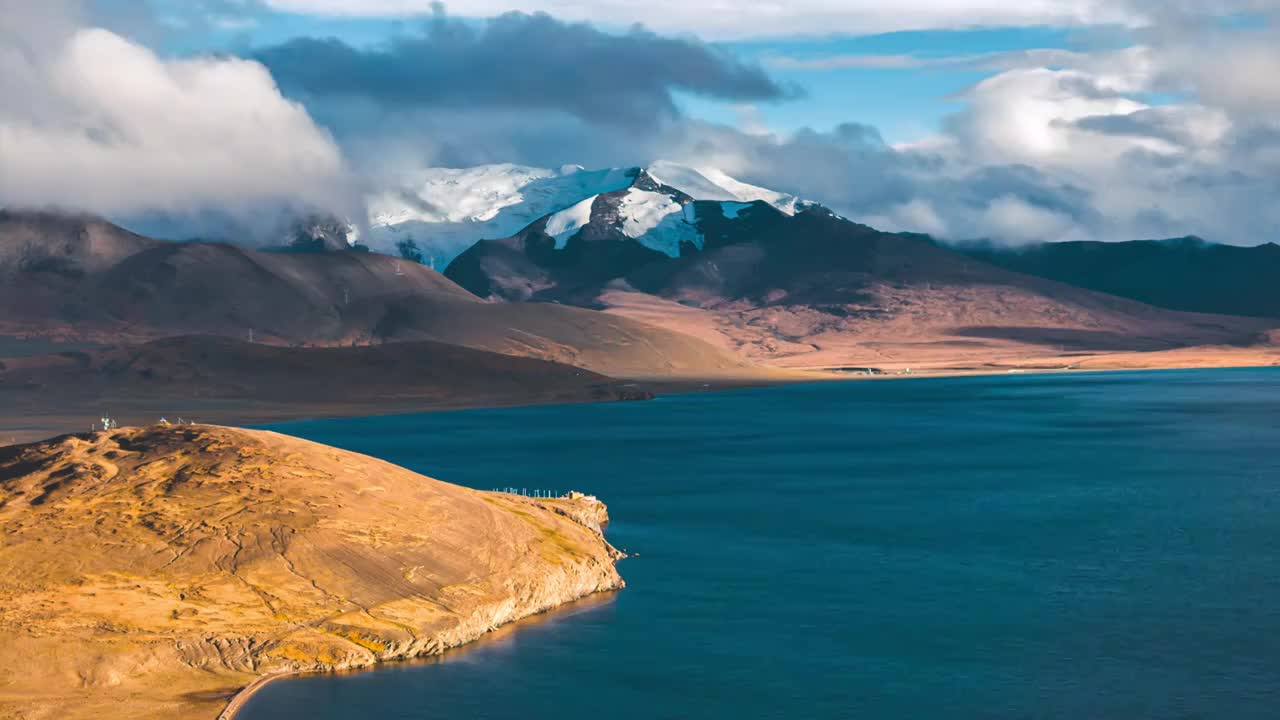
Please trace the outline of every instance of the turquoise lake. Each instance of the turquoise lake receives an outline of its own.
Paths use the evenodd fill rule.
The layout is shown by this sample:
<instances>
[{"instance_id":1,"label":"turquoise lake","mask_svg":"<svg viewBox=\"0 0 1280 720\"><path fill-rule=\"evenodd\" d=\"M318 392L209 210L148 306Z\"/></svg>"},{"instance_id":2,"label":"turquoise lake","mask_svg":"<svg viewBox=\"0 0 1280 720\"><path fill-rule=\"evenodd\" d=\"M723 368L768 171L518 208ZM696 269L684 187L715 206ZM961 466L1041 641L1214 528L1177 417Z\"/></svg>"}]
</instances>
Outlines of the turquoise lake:
<instances>
[{"instance_id":1,"label":"turquoise lake","mask_svg":"<svg viewBox=\"0 0 1280 720\"><path fill-rule=\"evenodd\" d=\"M1013 720L1270 719L1280 715L1280 370L1231 370L868 381L669 397L647 402L478 411L280 424L272 429L375 456L444 480L483 489L505 486L583 491L600 496L611 508L610 541L638 555L619 564L628 589L557 613L431 663L399 665L357 674L290 679L269 685L249 701L241 719L518 719L807 718Z\"/></svg>"}]
</instances>

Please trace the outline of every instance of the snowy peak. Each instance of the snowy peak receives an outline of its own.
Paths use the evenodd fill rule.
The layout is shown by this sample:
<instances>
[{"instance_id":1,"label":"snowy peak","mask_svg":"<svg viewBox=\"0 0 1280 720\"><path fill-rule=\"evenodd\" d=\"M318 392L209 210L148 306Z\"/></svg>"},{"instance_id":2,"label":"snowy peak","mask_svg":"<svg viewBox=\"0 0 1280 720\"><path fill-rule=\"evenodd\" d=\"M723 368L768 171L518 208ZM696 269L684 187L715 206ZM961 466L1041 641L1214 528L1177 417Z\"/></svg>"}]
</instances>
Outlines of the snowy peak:
<instances>
[{"instance_id":1,"label":"snowy peak","mask_svg":"<svg viewBox=\"0 0 1280 720\"><path fill-rule=\"evenodd\" d=\"M635 170L612 169L599 171L587 171L579 166L569 165L553 170L509 164L497 164L466 168L427 168L405 179L396 191L379 194L369 199L371 225L392 226L414 221L426 223L462 223L503 225L524 220L524 224L590 195L625 188L633 182ZM510 234L520 229L521 225L505 234Z\"/></svg>"},{"instance_id":2,"label":"snowy peak","mask_svg":"<svg viewBox=\"0 0 1280 720\"><path fill-rule=\"evenodd\" d=\"M622 279L638 288L673 268L697 266L698 258L740 244L747 246L772 240L789 241L791 228L803 226L815 216L810 204L797 202L795 198L737 181L719 172L670 163L630 170L631 182L624 188L590 195L545 216L509 237L479 242L458 256L446 269L445 276L478 296L510 300L542 299L589 303L603 285Z\"/></svg>"},{"instance_id":3,"label":"snowy peak","mask_svg":"<svg viewBox=\"0 0 1280 720\"><path fill-rule=\"evenodd\" d=\"M661 160L643 171L653 182L676 189L696 200L747 203L763 201L789 216L795 213L798 200L795 196L777 192L738 181L718 169L706 167L694 167Z\"/></svg>"},{"instance_id":4,"label":"snowy peak","mask_svg":"<svg viewBox=\"0 0 1280 720\"><path fill-rule=\"evenodd\" d=\"M794 214L797 202L794 197L737 181L720 171L663 162L648 167L634 169L634 181L625 189L589 197L572 206L547 217L540 230L554 239L556 250L564 250L573 238L581 234L594 240L632 240L649 249L671 257L679 257L685 245L701 251L706 243L700 225L708 212L732 221L754 203L764 203L787 215ZM536 224L529 229L538 230Z\"/></svg>"},{"instance_id":5,"label":"snowy peak","mask_svg":"<svg viewBox=\"0 0 1280 720\"><path fill-rule=\"evenodd\" d=\"M672 257L679 257L682 244L688 243L700 249L704 246L702 235L697 227L692 201L682 194L663 192L661 187L655 190L647 190L631 187L619 201L617 210L622 234L653 250Z\"/></svg>"},{"instance_id":6,"label":"snowy peak","mask_svg":"<svg viewBox=\"0 0 1280 720\"><path fill-rule=\"evenodd\" d=\"M540 231L553 238L556 251L565 249L571 239L588 230L594 239L631 239L650 249L672 257L679 257L681 244L689 243L702 248L701 235L697 230L691 204L694 200L684 192L659 182L644 169L636 168L630 187L617 191L590 196L570 207L550 215L540 224L535 222L528 231Z\"/></svg>"},{"instance_id":7,"label":"snowy peak","mask_svg":"<svg viewBox=\"0 0 1280 720\"><path fill-rule=\"evenodd\" d=\"M325 251L349 250L359 238L358 230L348 223L333 216L312 216L297 221L290 230L287 238L289 247L296 250Z\"/></svg>"},{"instance_id":8,"label":"snowy peak","mask_svg":"<svg viewBox=\"0 0 1280 720\"><path fill-rule=\"evenodd\" d=\"M409 239L446 263L479 240L509 237L548 214L560 211L596 195L629 187L635 179L636 169L610 169L590 172L572 164L555 170L508 164L498 164L466 168L427 168L403 178L398 187L378 193L367 199L370 217L369 244L377 250L390 251L402 240Z\"/></svg>"},{"instance_id":9,"label":"snowy peak","mask_svg":"<svg viewBox=\"0 0 1280 720\"><path fill-rule=\"evenodd\" d=\"M742 204L762 201L787 214L795 213L797 198L739 181L716 169L663 161L644 168L615 168L591 171L572 164L551 170L505 163L467 168L428 168L404 177L397 187L369 197L370 231L367 243L375 249L390 252L400 240L411 239L434 257L446 263L481 239L504 239L545 221L541 229L555 240L555 248L565 249L571 238L592 224L617 228L618 232L664 254L676 256L683 242L702 247L691 203L704 200Z\"/></svg>"}]
</instances>

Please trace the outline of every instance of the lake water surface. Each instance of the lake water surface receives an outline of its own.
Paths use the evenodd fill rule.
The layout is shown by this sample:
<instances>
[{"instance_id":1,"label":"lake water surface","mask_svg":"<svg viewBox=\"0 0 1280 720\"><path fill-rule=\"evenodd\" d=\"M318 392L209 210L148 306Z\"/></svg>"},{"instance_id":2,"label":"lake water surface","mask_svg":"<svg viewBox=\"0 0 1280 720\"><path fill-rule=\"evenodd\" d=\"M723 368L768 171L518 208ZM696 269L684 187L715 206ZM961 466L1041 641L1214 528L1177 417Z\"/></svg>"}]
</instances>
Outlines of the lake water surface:
<instances>
[{"instance_id":1,"label":"lake water surface","mask_svg":"<svg viewBox=\"0 0 1280 720\"><path fill-rule=\"evenodd\" d=\"M499 486L579 490L598 495L611 506L610 541L639 555L620 564L627 590L525 626L431 664L406 664L353 675L308 677L272 683L247 703L242 720L341 719L784 718L788 719L1107 719L1280 718L1280 370L1240 370L872 381L661 398L652 402L481 411L283 424L272 429L376 456L451 482L487 489Z\"/></svg>"}]
</instances>

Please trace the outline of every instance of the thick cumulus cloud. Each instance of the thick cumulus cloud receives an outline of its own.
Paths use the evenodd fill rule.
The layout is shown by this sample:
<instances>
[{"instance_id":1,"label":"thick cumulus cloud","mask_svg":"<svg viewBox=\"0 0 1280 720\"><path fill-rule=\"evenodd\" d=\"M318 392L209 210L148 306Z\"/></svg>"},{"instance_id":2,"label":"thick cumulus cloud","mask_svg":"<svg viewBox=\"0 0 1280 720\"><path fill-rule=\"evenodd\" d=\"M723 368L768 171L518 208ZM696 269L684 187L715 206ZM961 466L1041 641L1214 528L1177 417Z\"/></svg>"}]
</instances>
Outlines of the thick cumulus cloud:
<instances>
[{"instance_id":1,"label":"thick cumulus cloud","mask_svg":"<svg viewBox=\"0 0 1280 720\"><path fill-rule=\"evenodd\" d=\"M447 18L439 10L420 32L397 36L379 48L357 49L337 39L299 38L256 54L288 91L317 100L331 99L366 100L383 107L401 110L431 109L559 111L588 121L623 124L647 124L677 114L672 92L681 91L729 101L779 100L787 94L759 67L744 64L729 54L692 39L663 37L638 28L619 35L607 34L590 25L565 23L546 15L505 14L477 27Z\"/></svg>"},{"instance_id":2,"label":"thick cumulus cloud","mask_svg":"<svg viewBox=\"0 0 1280 720\"><path fill-rule=\"evenodd\" d=\"M284 204L302 207L332 207L344 203L348 193L341 153L326 131L319 128L301 105L283 98L269 72L260 63L234 58L168 59L112 31L86 25L88 14L75 3L43 2L6 6L5 24L0 29L0 93L10 101L0 104L0 205L74 208L116 216L145 211L194 212L213 207L228 211Z\"/></svg>"}]
</instances>

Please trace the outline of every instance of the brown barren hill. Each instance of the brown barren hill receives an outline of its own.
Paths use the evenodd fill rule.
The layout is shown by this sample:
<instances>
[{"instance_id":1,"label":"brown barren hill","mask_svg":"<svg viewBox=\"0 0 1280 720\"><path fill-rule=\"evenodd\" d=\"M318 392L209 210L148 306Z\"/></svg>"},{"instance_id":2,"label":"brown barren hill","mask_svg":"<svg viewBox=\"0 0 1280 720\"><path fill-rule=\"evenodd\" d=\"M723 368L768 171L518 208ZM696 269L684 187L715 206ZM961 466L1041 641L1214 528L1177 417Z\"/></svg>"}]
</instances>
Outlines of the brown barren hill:
<instances>
[{"instance_id":1,"label":"brown barren hill","mask_svg":"<svg viewBox=\"0 0 1280 720\"><path fill-rule=\"evenodd\" d=\"M365 456L271 433L207 426L157 426L64 437L0 451L0 718L216 718L239 689L274 674L366 667L379 662L440 653L512 621L588 595L624 586L614 566L620 556L598 532L605 508L592 498L537 500L456 487Z\"/></svg>"},{"instance_id":2,"label":"brown barren hill","mask_svg":"<svg viewBox=\"0 0 1280 720\"><path fill-rule=\"evenodd\" d=\"M0 336L108 344L139 343L172 336L215 335L278 345L344 346L413 341L430 341L574 365L609 376L638 376L748 374L752 371L737 357L694 338L624 317L548 302L519 307L483 301L442 275L420 264L357 250L314 252L272 252L213 242L168 242L143 238L91 217L0 211Z\"/></svg>"}]
</instances>

